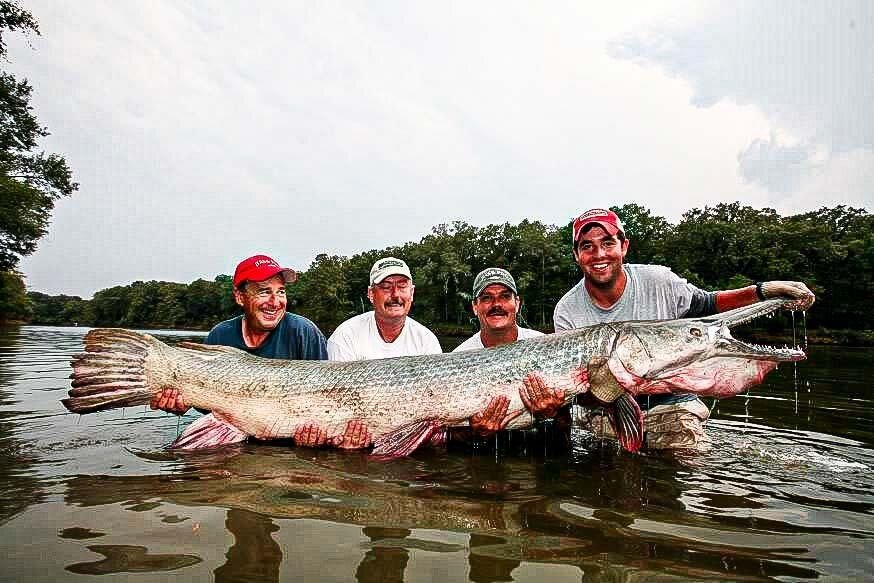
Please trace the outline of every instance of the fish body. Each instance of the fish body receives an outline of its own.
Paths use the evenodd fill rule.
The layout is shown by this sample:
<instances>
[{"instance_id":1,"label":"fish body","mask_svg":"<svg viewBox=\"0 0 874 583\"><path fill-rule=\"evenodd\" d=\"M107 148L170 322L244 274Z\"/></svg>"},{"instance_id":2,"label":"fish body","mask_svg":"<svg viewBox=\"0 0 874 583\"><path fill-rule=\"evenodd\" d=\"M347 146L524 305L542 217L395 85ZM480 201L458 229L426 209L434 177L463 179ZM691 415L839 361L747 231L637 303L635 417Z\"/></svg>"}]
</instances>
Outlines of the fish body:
<instances>
[{"instance_id":1,"label":"fish body","mask_svg":"<svg viewBox=\"0 0 874 583\"><path fill-rule=\"evenodd\" d=\"M86 412L148 403L161 389L175 387L186 404L213 412L212 419L193 425L178 439L179 444L215 445L248 434L262 439L289 438L302 425L313 423L327 430L328 435L341 435L349 421L363 421L374 438L374 453L391 456L408 454L444 427L462 425L500 394L509 400L508 414L518 414L509 427L528 427L533 421L518 393L528 373L538 373L550 388L564 390L567 402L588 391L603 403L617 402L636 409L631 395L678 391L726 397L755 385L780 361L804 359L800 350L752 346L732 339L728 328L777 309L783 302L772 300L709 318L664 321L611 323L529 339L494 348L472 351L352 362L287 361L255 357L235 348L184 343L173 348L146 334L117 329L94 329L85 336L85 353L73 357L72 389L62 403L73 412ZM643 428L625 444L639 447ZM224 428L231 434L216 437L219 428ZM640 418L639 408L625 413Z\"/></svg>"}]
</instances>

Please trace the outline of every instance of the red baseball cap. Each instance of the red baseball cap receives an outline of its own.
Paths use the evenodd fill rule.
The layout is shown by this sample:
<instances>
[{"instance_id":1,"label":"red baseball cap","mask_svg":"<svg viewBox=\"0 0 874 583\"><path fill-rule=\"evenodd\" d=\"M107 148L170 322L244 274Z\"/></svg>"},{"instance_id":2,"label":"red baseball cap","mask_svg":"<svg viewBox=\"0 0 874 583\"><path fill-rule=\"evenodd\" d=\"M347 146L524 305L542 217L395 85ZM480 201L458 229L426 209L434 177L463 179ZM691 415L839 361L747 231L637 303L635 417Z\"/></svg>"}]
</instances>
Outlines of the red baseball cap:
<instances>
[{"instance_id":1,"label":"red baseball cap","mask_svg":"<svg viewBox=\"0 0 874 583\"><path fill-rule=\"evenodd\" d=\"M576 218L573 224L573 242L576 243L580 234L591 224L595 224L603 228L608 234L613 235L620 233L624 234L624 228L618 216L614 212L607 209L595 208L585 212Z\"/></svg>"},{"instance_id":2,"label":"red baseball cap","mask_svg":"<svg viewBox=\"0 0 874 583\"><path fill-rule=\"evenodd\" d=\"M255 255L240 262L236 268L234 275L233 282L234 287L238 287L247 281L260 282L271 278L278 274L282 275L286 283L291 283L297 280L297 274L293 269L280 267L277 262L268 256L264 255Z\"/></svg>"}]
</instances>

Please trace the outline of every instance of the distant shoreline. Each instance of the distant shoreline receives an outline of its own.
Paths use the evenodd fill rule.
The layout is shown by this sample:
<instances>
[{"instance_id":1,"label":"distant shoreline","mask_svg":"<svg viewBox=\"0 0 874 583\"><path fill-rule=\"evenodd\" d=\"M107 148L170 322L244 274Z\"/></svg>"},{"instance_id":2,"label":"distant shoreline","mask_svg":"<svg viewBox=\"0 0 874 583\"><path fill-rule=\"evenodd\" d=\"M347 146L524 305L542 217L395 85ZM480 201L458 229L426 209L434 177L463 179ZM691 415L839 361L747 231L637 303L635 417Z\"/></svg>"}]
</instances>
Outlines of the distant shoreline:
<instances>
[{"instance_id":1,"label":"distant shoreline","mask_svg":"<svg viewBox=\"0 0 874 583\"><path fill-rule=\"evenodd\" d=\"M812 345L826 345L856 347L874 347L874 330L849 330L845 329L837 330L816 329L807 331L807 344ZM758 341L774 345L789 345L793 343L792 335L776 334L752 329L747 336ZM430 328L438 337L467 338L476 332L472 327L439 325ZM56 323L47 324L36 322L9 321L0 321L0 326L5 327L29 325L33 326L62 327L78 327L73 323L60 324ZM137 329L177 331L186 332L208 332L210 328L194 328L178 327L168 328L160 326L138 326ZM796 344L804 345L804 339L798 335L795 340ZM332 330L323 330L327 337ZM546 333L553 332L550 330L540 330ZM119 327L110 325L105 327ZM83 325L82 327L92 327Z\"/></svg>"}]
</instances>

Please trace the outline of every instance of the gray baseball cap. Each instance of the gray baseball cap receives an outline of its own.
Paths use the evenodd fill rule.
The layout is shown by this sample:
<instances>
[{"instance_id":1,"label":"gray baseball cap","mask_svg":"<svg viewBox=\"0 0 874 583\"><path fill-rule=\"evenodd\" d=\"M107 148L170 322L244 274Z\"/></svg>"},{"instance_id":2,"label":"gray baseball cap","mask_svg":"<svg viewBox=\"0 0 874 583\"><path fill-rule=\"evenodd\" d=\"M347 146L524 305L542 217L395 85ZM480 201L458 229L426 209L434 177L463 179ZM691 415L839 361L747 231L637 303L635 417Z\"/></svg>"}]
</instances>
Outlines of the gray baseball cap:
<instances>
[{"instance_id":1,"label":"gray baseball cap","mask_svg":"<svg viewBox=\"0 0 874 583\"><path fill-rule=\"evenodd\" d=\"M473 286L473 297L476 298L488 285L495 284L500 284L505 286L515 294L518 294L515 281L513 277L506 269L492 267L485 269L476 276Z\"/></svg>"}]
</instances>

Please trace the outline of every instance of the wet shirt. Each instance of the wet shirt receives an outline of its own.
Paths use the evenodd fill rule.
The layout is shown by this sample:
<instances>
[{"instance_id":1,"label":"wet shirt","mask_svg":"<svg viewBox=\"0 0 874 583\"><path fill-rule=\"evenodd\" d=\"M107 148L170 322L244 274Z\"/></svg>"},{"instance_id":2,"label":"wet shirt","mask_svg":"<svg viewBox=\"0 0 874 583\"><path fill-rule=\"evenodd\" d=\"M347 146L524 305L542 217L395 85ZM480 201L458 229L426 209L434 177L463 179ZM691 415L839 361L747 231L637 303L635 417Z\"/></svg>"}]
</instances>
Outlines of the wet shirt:
<instances>
[{"instance_id":1,"label":"wet shirt","mask_svg":"<svg viewBox=\"0 0 874 583\"><path fill-rule=\"evenodd\" d=\"M259 357L278 359L299 360L327 360L326 339L315 324L306 318L293 313L286 313L278 325L261 345L254 349L246 346L242 331L243 315L219 323L210 331L204 343L211 345L221 345L237 348Z\"/></svg>"}]
</instances>

